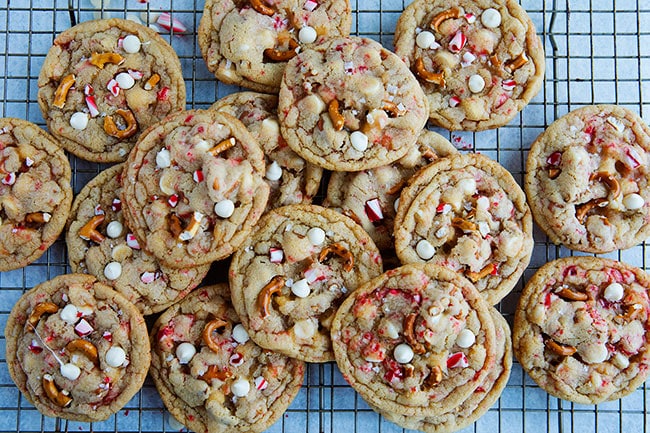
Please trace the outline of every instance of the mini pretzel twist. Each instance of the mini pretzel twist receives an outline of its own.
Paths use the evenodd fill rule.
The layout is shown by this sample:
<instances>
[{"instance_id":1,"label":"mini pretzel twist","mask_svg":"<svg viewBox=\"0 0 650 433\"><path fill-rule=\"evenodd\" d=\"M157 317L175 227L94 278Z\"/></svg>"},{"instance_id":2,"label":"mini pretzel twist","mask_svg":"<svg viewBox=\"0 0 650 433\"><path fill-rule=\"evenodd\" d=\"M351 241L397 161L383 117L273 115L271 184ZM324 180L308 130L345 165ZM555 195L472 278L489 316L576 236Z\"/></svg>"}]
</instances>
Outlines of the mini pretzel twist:
<instances>
[{"instance_id":1,"label":"mini pretzel twist","mask_svg":"<svg viewBox=\"0 0 650 433\"><path fill-rule=\"evenodd\" d=\"M59 309L57 305L51 302L43 302L36 305L32 311L28 319L28 324L35 328L41 317L45 314L52 314L56 313Z\"/></svg>"},{"instance_id":2,"label":"mini pretzel twist","mask_svg":"<svg viewBox=\"0 0 650 433\"><path fill-rule=\"evenodd\" d=\"M106 239L97 229L98 226L103 223L105 219L105 215L102 214L93 216L90 221L89 221L80 229L78 233L81 238L87 240L91 240L97 243L100 243Z\"/></svg>"},{"instance_id":3,"label":"mini pretzel twist","mask_svg":"<svg viewBox=\"0 0 650 433\"><path fill-rule=\"evenodd\" d=\"M394 118L398 117L404 114L405 114L405 110L398 107L398 105L391 101L383 101L382 109L386 112L388 113L389 117Z\"/></svg>"},{"instance_id":4,"label":"mini pretzel twist","mask_svg":"<svg viewBox=\"0 0 650 433\"><path fill-rule=\"evenodd\" d=\"M577 349L573 346L560 344L550 338L545 341L545 346L558 355L563 356L570 356L576 353Z\"/></svg>"},{"instance_id":5,"label":"mini pretzel twist","mask_svg":"<svg viewBox=\"0 0 650 433\"><path fill-rule=\"evenodd\" d=\"M92 53L90 61L91 64L98 67L98 68L103 69L107 63L119 65L125 60L120 54L111 52L112 53Z\"/></svg>"},{"instance_id":6,"label":"mini pretzel twist","mask_svg":"<svg viewBox=\"0 0 650 433\"><path fill-rule=\"evenodd\" d=\"M257 301L257 305L261 312L262 318L268 317L269 313L269 306L271 301L271 297L280 293L286 282L285 277L280 275L276 275L263 287L258 296Z\"/></svg>"},{"instance_id":7,"label":"mini pretzel twist","mask_svg":"<svg viewBox=\"0 0 650 433\"><path fill-rule=\"evenodd\" d=\"M448 19L455 19L461 17L462 11L457 7L453 7L437 14L433 17L430 23L430 27L437 32L439 32L439 27L442 22Z\"/></svg>"},{"instance_id":8,"label":"mini pretzel twist","mask_svg":"<svg viewBox=\"0 0 650 433\"><path fill-rule=\"evenodd\" d=\"M225 381L233 375L229 370L220 370L217 365L210 365L205 373L200 376L199 375L199 379L203 380L209 384L214 378L221 381Z\"/></svg>"},{"instance_id":9,"label":"mini pretzel twist","mask_svg":"<svg viewBox=\"0 0 650 433\"><path fill-rule=\"evenodd\" d=\"M235 145L236 141L234 137L230 137L221 141L215 146L213 148L209 149L209 152L214 156L216 156L225 151L231 148Z\"/></svg>"},{"instance_id":10,"label":"mini pretzel twist","mask_svg":"<svg viewBox=\"0 0 650 433\"><path fill-rule=\"evenodd\" d=\"M597 172L590 175L590 180L595 180L604 183L612 195L614 200L619 197L621 190L620 185L616 178L612 174L605 172Z\"/></svg>"},{"instance_id":11,"label":"mini pretzel twist","mask_svg":"<svg viewBox=\"0 0 650 433\"><path fill-rule=\"evenodd\" d=\"M417 318L418 314L414 312L405 316L403 324L404 330L404 335L407 342L411 347L415 354L424 354L426 350L423 344L417 341L415 334L415 322Z\"/></svg>"},{"instance_id":12,"label":"mini pretzel twist","mask_svg":"<svg viewBox=\"0 0 650 433\"><path fill-rule=\"evenodd\" d=\"M338 100L334 99L328 104L328 113L335 131L341 131L343 128L345 119L344 118L340 111L340 105Z\"/></svg>"},{"instance_id":13,"label":"mini pretzel twist","mask_svg":"<svg viewBox=\"0 0 650 433\"><path fill-rule=\"evenodd\" d=\"M609 203L607 199L603 198L597 198L591 200L588 202L581 204L575 206L575 211L576 217L581 224L584 224L586 218L589 211L596 207L601 207L605 206Z\"/></svg>"},{"instance_id":14,"label":"mini pretzel twist","mask_svg":"<svg viewBox=\"0 0 650 433\"><path fill-rule=\"evenodd\" d=\"M177 215L172 213L168 215L168 222L170 231L174 237L178 239L183 230L182 228L182 224L180 219Z\"/></svg>"},{"instance_id":15,"label":"mini pretzel twist","mask_svg":"<svg viewBox=\"0 0 650 433\"><path fill-rule=\"evenodd\" d=\"M263 57L272 62L285 62L296 56L297 53L296 50L299 46L298 42L293 39L289 39L288 44L288 50L280 50L276 48L266 48L263 52Z\"/></svg>"},{"instance_id":16,"label":"mini pretzel twist","mask_svg":"<svg viewBox=\"0 0 650 433\"><path fill-rule=\"evenodd\" d=\"M218 318L216 318L207 323L204 328L202 332L202 339L205 344L215 353L219 353L221 349L219 345L216 343L212 337L213 332L228 325L228 322Z\"/></svg>"},{"instance_id":17,"label":"mini pretzel twist","mask_svg":"<svg viewBox=\"0 0 650 433\"><path fill-rule=\"evenodd\" d=\"M71 341L66 345L66 349L69 353L78 352L82 353L96 365L99 365L98 351L95 345L88 340L80 339L76 339Z\"/></svg>"},{"instance_id":18,"label":"mini pretzel twist","mask_svg":"<svg viewBox=\"0 0 650 433\"><path fill-rule=\"evenodd\" d=\"M429 389L434 387L439 384L442 380L442 369L437 365L432 367L431 371L424 381L425 389Z\"/></svg>"},{"instance_id":19,"label":"mini pretzel twist","mask_svg":"<svg viewBox=\"0 0 650 433\"><path fill-rule=\"evenodd\" d=\"M512 72L513 72L518 69L525 65L529 60L524 50L518 56L505 62L504 67Z\"/></svg>"},{"instance_id":20,"label":"mini pretzel twist","mask_svg":"<svg viewBox=\"0 0 650 433\"><path fill-rule=\"evenodd\" d=\"M354 259L352 253L346 248L339 243L334 243L322 249L317 260L322 263L331 253L343 259L343 270L347 272L353 269L354 263Z\"/></svg>"},{"instance_id":21,"label":"mini pretzel twist","mask_svg":"<svg viewBox=\"0 0 650 433\"><path fill-rule=\"evenodd\" d=\"M492 273L496 270L496 264L491 263L483 267L479 272L467 271L466 270L465 275L471 282L475 283L483 278L484 278Z\"/></svg>"},{"instance_id":22,"label":"mini pretzel twist","mask_svg":"<svg viewBox=\"0 0 650 433\"><path fill-rule=\"evenodd\" d=\"M274 9L263 2L263 0L250 0L251 7L256 11L264 15L270 16L274 15L275 11Z\"/></svg>"},{"instance_id":23,"label":"mini pretzel twist","mask_svg":"<svg viewBox=\"0 0 650 433\"><path fill-rule=\"evenodd\" d=\"M588 295L586 293L573 290L567 287L563 287L557 294L561 298L571 301L585 301L588 299Z\"/></svg>"},{"instance_id":24,"label":"mini pretzel twist","mask_svg":"<svg viewBox=\"0 0 650 433\"><path fill-rule=\"evenodd\" d=\"M25 221L27 224L40 225L47 223L50 219L46 219L45 214L42 212L34 212L32 213L28 213L25 217Z\"/></svg>"},{"instance_id":25,"label":"mini pretzel twist","mask_svg":"<svg viewBox=\"0 0 650 433\"><path fill-rule=\"evenodd\" d=\"M42 385L46 395L48 399L58 406L64 408L68 407L72 402L72 398L59 390L54 382L53 378L49 375L44 375L42 381Z\"/></svg>"},{"instance_id":26,"label":"mini pretzel twist","mask_svg":"<svg viewBox=\"0 0 650 433\"><path fill-rule=\"evenodd\" d=\"M469 232L477 230L477 224L459 217L454 217L451 222L452 226L461 230L465 232Z\"/></svg>"},{"instance_id":27,"label":"mini pretzel twist","mask_svg":"<svg viewBox=\"0 0 650 433\"><path fill-rule=\"evenodd\" d=\"M60 82L55 92L53 101L52 105L58 108L63 108L67 99L69 91L75 83L76 78L74 74L69 74L64 77Z\"/></svg>"},{"instance_id":28,"label":"mini pretzel twist","mask_svg":"<svg viewBox=\"0 0 650 433\"><path fill-rule=\"evenodd\" d=\"M138 124L132 111L127 109L117 109L115 113L123 118L126 123L126 129L119 129L115 121L111 115L107 115L104 119L103 129L110 136L120 139L125 139L134 135L138 129Z\"/></svg>"},{"instance_id":29,"label":"mini pretzel twist","mask_svg":"<svg viewBox=\"0 0 650 433\"><path fill-rule=\"evenodd\" d=\"M157 73L152 74L149 79L145 82L144 86L144 90L151 90L157 85L161 78L159 74Z\"/></svg>"},{"instance_id":30,"label":"mini pretzel twist","mask_svg":"<svg viewBox=\"0 0 650 433\"><path fill-rule=\"evenodd\" d=\"M427 70L425 66L422 58L416 58L414 66L414 71L417 76L426 82L436 84L443 88L444 88L446 84L444 74L444 72L436 73Z\"/></svg>"}]
</instances>

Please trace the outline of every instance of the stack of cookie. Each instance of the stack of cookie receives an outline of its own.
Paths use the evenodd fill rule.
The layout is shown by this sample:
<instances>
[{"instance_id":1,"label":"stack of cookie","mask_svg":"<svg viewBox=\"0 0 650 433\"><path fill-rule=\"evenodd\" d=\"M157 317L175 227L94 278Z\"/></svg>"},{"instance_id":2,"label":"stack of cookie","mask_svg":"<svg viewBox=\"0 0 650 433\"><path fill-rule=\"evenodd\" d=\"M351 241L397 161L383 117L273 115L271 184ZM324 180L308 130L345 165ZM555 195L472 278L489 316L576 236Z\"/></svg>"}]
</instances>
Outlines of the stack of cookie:
<instances>
[{"instance_id":1,"label":"stack of cookie","mask_svg":"<svg viewBox=\"0 0 650 433\"><path fill-rule=\"evenodd\" d=\"M641 270L621 262L595 257L570 257L547 263L531 278L521 296L515 317L513 341L515 354L525 371L545 390L552 395L581 404L593 404L618 399L634 391L649 376L647 362L650 349L646 343L647 323L650 312L648 276ZM650 130L636 114L622 107L610 105L586 106L569 113L553 123L531 146L527 162L525 185L536 222L553 242L581 252L604 253L630 248L646 239L650 233L650 215L647 161L650 150Z\"/></svg>"}]
</instances>

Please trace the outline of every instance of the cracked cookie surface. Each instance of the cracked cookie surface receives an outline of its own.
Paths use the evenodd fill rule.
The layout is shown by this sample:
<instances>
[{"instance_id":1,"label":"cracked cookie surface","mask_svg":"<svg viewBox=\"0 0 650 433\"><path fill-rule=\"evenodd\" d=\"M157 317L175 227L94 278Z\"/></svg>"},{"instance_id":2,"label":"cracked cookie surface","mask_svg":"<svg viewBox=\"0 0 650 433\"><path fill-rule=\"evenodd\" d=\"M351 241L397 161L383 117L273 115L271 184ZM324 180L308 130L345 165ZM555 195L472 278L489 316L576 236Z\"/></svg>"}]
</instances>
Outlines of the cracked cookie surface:
<instances>
[{"instance_id":1,"label":"cracked cookie surface","mask_svg":"<svg viewBox=\"0 0 650 433\"><path fill-rule=\"evenodd\" d=\"M595 105L574 110L552 123L536 140L531 146L526 165L525 186L535 221L554 243L584 252L603 253L629 248L641 242L650 236L650 172L647 167L650 156L650 129L637 114L625 108L613 105Z\"/></svg>"},{"instance_id":2,"label":"cracked cookie surface","mask_svg":"<svg viewBox=\"0 0 650 433\"><path fill-rule=\"evenodd\" d=\"M649 297L650 279L642 270L621 262L593 257L570 257L553 261L542 266L528 282L522 294L516 311L513 332L514 353L524 370L548 393L560 398L582 404L593 404L618 399L632 392L646 380L649 370L648 320L650 309Z\"/></svg>"},{"instance_id":3,"label":"cracked cookie surface","mask_svg":"<svg viewBox=\"0 0 650 433\"><path fill-rule=\"evenodd\" d=\"M49 130L60 142L64 149L83 159L98 162L113 162L124 161L143 130L171 113L185 108L185 87L179 59L170 45L153 30L129 20L108 19L84 22L61 33L55 40L46 57L38 79L38 101Z\"/></svg>"}]
</instances>

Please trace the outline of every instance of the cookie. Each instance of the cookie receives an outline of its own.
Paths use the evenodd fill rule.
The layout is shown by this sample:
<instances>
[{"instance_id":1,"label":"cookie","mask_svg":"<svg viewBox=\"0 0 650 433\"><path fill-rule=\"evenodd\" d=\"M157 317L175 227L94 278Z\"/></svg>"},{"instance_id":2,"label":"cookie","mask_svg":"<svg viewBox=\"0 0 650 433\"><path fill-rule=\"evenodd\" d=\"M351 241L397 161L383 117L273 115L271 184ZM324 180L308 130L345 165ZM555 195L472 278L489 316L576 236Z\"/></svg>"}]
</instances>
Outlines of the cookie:
<instances>
[{"instance_id":1,"label":"cookie","mask_svg":"<svg viewBox=\"0 0 650 433\"><path fill-rule=\"evenodd\" d=\"M494 323L489 306L470 282L455 272L433 264L411 264L389 271L366 283L347 298L336 313L332 326L332 340L337 364L346 380L370 406L385 413L394 415L392 419L409 418L409 423L452 413L478 389L495 367L497 348Z\"/></svg>"},{"instance_id":2,"label":"cookie","mask_svg":"<svg viewBox=\"0 0 650 433\"><path fill-rule=\"evenodd\" d=\"M272 210L261 219L255 232L233 257L229 272L229 279L234 306L251 338L262 347L308 362L327 362L333 360L330 333L331 322L338 306L346 296L367 280L382 273L381 257L370 237L352 220L332 210L313 205L291 205Z\"/></svg>"},{"instance_id":3,"label":"cookie","mask_svg":"<svg viewBox=\"0 0 650 433\"><path fill-rule=\"evenodd\" d=\"M229 95L215 102L211 108L223 111L237 118L244 124L259 143L265 155L266 169L265 179L270 187L270 194L267 209L293 204L309 204L318 191L323 171L320 167L306 162L292 150L288 147L280 132L277 116L277 96L252 92L241 92Z\"/></svg>"},{"instance_id":4,"label":"cookie","mask_svg":"<svg viewBox=\"0 0 650 433\"><path fill-rule=\"evenodd\" d=\"M70 183L71 179L71 169L67 158L52 136L30 122L13 118L1 118L0 123L0 271L5 272L23 267L37 260L56 240L63 229L70 210L73 195Z\"/></svg>"},{"instance_id":5,"label":"cookie","mask_svg":"<svg viewBox=\"0 0 650 433\"><path fill-rule=\"evenodd\" d=\"M328 183L327 194L323 205L337 210L350 217L361 225L370 235L375 243L382 253L393 249L393 224L397 207L395 203L407 181L416 171L436 159L457 153L456 149L450 142L440 135L432 131L424 130L420 133L416 146L412 147L406 155L392 164L358 172L333 172Z\"/></svg>"},{"instance_id":6,"label":"cookie","mask_svg":"<svg viewBox=\"0 0 650 433\"><path fill-rule=\"evenodd\" d=\"M69 262L72 271L90 274L102 282L111 286L134 304L145 315L159 312L183 297L199 284L209 270L209 265L176 269L161 265L155 258L144 251L126 225L122 211L121 193L122 189L121 183L123 164L118 164L102 172L87 184L76 197L72 207L66 238Z\"/></svg>"},{"instance_id":7,"label":"cookie","mask_svg":"<svg viewBox=\"0 0 650 433\"><path fill-rule=\"evenodd\" d=\"M373 408L385 418L405 428L431 433L449 433L458 431L471 425L487 412L496 402L501 395L507 384L512 367L512 360L511 331L506 321L496 309L491 308L490 312L495 324L495 333L497 345L496 361L482 384L464 401L457 407L442 415L430 417L418 417L399 415L382 411L377 408Z\"/></svg>"},{"instance_id":8,"label":"cookie","mask_svg":"<svg viewBox=\"0 0 650 433\"><path fill-rule=\"evenodd\" d=\"M303 381L305 366L303 362L263 349L250 340L231 305L227 284L199 288L163 313L154 325L151 334L151 345L153 349L151 375L165 405L173 416L192 431L216 433L224 432L262 432L280 418L298 393Z\"/></svg>"},{"instance_id":9,"label":"cookie","mask_svg":"<svg viewBox=\"0 0 650 433\"><path fill-rule=\"evenodd\" d=\"M553 243L561 244L571 249L594 253L604 253L629 248L650 237L650 173L647 167L650 156L650 129L638 115L625 108L612 105L594 105L575 110L557 120L544 131L531 146L526 163L525 188L535 220Z\"/></svg>"},{"instance_id":10,"label":"cookie","mask_svg":"<svg viewBox=\"0 0 650 433\"><path fill-rule=\"evenodd\" d=\"M319 44L329 38L349 35L351 23L351 12L348 0L313 0L299 1L279 0L271 2L263 0L207 0L205 4L198 31L198 43L208 68L217 78L225 83L242 86L257 91L277 94L286 62L302 49Z\"/></svg>"},{"instance_id":11,"label":"cookie","mask_svg":"<svg viewBox=\"0 0 650 433\"><path fill-rule=\"evenodd\" d=\"M541 267L528 282L522 294L516 311L513 332L514 353L522 367L539 386L553 396L582 404L593 404L619 399L631 393L648 378L650 347L647 340L650 305L648 295L650 279L646 273L639 269L621 262L594 257L569 257L550 262Z\"/></svg>"},{"instance_id":12,"label":"cookie","mask_svg":"<svg viewBox=\"0 0 650 433\"><path fill-rule=\"evenodd\" d=\"M532 22L522 7L514 0L485 1L481 0L415 0L401 14L395 30L395 51L415 73L429 101L431 121L437 125L452 130L478 131L505 125L515 117L541 89L545 68L543 45Z\"/></svg>"},{"instance_id":13,"label":"cookie","mask_svg":"<svg viewBox=\"0 0 650 433\"><path fill-rule=\"evenodd\" d=\"M50 132L57 138L64 149L80 158L97 162L115 162L124 161L142 131L169 114L185 108L185 86L179 59L170 45L153 30L129 20L108 19L84 22L62 32L55 40L46 57L38 78L38 102Z\"/></svg>"},{"instance_id":14,"label":"cookie","mask_svg":"<svg viewBox=\"0 0 650 433\"><path fill-rule=\"evenodd\" d=\"M105 420L118 411L141 389L151 361L149 341L145 321L135 306L114 290L88 275L69 274L56 277L36 286L24 294L13 307L5 328L7 364L11 377L25 398L46 416L89 422Z\"/></svg>"},{"instance_id":15,"label":"cookie","mask_svg":"<svg viewBox=\"0 0 650 433\"><path fill-rule=\"evenodd\" d=\"M496 162L480 154L464 154L438 160L419 172L402 192L395 221L395 249L402 263L435 262L463 274L472 281L490 304L494 305L509 293L517 282L530 261L533 247L532 218L524 193L508 171Z\"/></svg>"},{"instance_id":16,"label":"cookie","mask_svg":"<svg viewBox=\"0 0 650 433\"><path fill-rule=\"evenodd\" d=\"M332 39L310 49L305 49L288 62L280 89L278 113L282 134L291 148L306 160L329 170L344 171L359 171L389 164L406 155L417 139L427 120L428 106L424 93L413 75L398 57L373 40L356 37Z\"/></svg>"},{"instance_id":17,"label":"cookie","mask_svg":"<svg viewBox=\"0 0 650 433\"><path fill-rule=\"evenodd\" d=\"M147 130L129 156L124 172L122 198L125 219L140 245L165 265L175 268L184 268L208 264L229 256L244 242L265 208L269 193L269 186L263 179L265 173L264 156L257 142L237 119L214 110L193 110L178 113L167 118Z\"/></svg>"}]
</instances>

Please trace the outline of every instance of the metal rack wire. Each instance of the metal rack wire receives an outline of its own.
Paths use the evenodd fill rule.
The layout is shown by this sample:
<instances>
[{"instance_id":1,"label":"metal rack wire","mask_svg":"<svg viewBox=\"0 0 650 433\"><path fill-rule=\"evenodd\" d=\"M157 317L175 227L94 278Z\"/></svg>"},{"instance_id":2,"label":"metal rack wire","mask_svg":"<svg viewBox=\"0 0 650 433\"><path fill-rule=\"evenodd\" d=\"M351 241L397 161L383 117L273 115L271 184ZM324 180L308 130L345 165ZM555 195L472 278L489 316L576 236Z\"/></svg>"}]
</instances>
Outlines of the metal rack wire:
<instances>
[{"instance_id":1,"label":"metal rack wire","mask_svg":"<svg viewBox=\"0 0 650 433\"><path fill-rule=\"evenodd\" d=\"M547 65L545 85L539 95L508 125L497 130L475 133L439 131L459 147L479 151L499 161L521 182L527 149L540 132L558 117L580 106L596 103L617 103L632 109L650 122L650 2L646 0L519 0L534 22L545 44ZM73 24L100 16L137 17L147 23L153 23L158 12L169 12L189 28L186 34L163 34L179 55L187 88L188 108L206 108L216 99L238 89L216 82L205 66L195 37L203 7L202 0L116 0L58 0L0 0L0 116L24 118L45 127L36 99L38 72L55 35ZM551 432L650 431L650 411L647 407L648 389L646 385L622 400L595 406L577 405L551 397L537 387L516 364L500 401L467 432L494 432L547 431ZM399 432L404 431L374 413L345 382L333 364L310 365L302 391L282 419L269 432ZM105 422L89 424L42 417L20 394L8 375L4 357L5 340L0 336L0 431L80 431L161 432L178 430L168 419L163 405L151 381L147 380L144 387L125 408ZM0 326L4 327L10 309L23 292L41 282L69 271L64 241L59 240L37 262L19 270L0 273ZM350 0L353 11L353 33L375 39L391 48L395 23L408 0ZM533 259L517 289L500 304L500 310L510 320L523 284L544 262L575 253L548 243L542 232L536 231ZM75 193L105 167L71 157ZM634 248L605 255L648 270L648 249L645 243ZM211 279L224 278L219 272L211 272Z\"/></svg>"}]
</instances>

